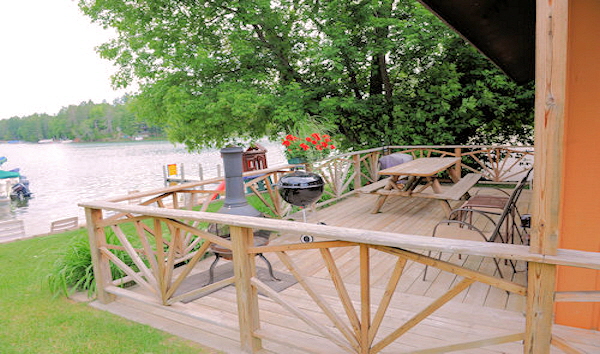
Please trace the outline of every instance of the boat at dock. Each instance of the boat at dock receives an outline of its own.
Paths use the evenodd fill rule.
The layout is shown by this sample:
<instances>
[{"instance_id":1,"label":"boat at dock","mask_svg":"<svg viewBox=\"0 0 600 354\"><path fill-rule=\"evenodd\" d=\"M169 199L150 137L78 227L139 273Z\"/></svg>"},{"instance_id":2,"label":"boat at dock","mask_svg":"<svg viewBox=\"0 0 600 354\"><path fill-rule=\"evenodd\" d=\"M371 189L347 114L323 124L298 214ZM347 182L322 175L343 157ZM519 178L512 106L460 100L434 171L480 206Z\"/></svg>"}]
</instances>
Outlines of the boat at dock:
<instances>
[{"instance_id":1,"label":"boat at dock","mask_svg":"<svg viewBox=\"0 0 600 354\"><path fill-rule=\"evenodd\" d=\"M6 202L12 200L23 200L27 198L31 198L32 194L29 188L29 182L25 176L21 175L19 168L7 171L0 169L0 199ZM5 157L0 157L0 165L4 164L8 159Z\"/></svg>"}]
</instances>

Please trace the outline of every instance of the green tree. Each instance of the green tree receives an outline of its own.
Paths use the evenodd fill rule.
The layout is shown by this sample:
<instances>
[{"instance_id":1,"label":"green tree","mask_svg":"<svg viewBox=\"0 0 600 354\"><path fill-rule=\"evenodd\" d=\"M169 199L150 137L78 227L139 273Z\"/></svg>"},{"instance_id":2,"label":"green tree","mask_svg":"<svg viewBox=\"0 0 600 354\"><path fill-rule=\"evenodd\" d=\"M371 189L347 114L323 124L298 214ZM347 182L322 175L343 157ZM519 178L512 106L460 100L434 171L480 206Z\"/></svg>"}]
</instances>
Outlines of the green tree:
<instances>
[{"instance_id":1,"label":"green tree","mask_svg":"<svg viewBox=\"0 0 600 354\"><path fill-rule=\"evenodd\" d=\"M115 62L120 69L114 80L115 86L124 87L135 81L140 84L141 92L130 105L136 114L149 122L165 127L171 140L185 143L190 148L222 145L234 139L251 139L266 136L275 137L306 121L321 121L324 125L337 127L335 132L346 147L358 148L383 144L454 144L530 138L533 109L533 93L531 85L520 86L514 83L414 0L329 1L267 0L179 0L140 0L133 2L114 0L79 0L80 8L94 21L117 30L119 37L100 47L100 55Z\"/></svg>"},{"instance_id":2,"label":"green tree","mask_svg":"<svg viewBox=\"0 0 600 354\"><path fill-rule=\"evenodd\" d=\"M0 129L1 135L3 140L17 140L21 139L19 133L19 129L21 125L21 119L18 117L14 117L4 120L0 120Z\"/></svg>"},{"instance_id":3,"label":"green tree","mask_svg":"<svg viewBox=\"0 0 600 354\"><path fill-rule=\"evenodd\" d=\"M67 121L65 117L58 116L49 120L49 136L55 139L66 139L71 137L67 128Z\"/></svg>"},{"instance_id":4,"label":"green tree","mask_svg":"<svg viewBox=\"0 0 600 354\"><path fill-rule=\"evenodd\" d=\"M162 130L158 128L148 128L146 123L137 119L128 107L129 96L125 96L111 104L105 102L98 104L86 100L78 105L72 105L62 108L56 116L45 114L38 114L22 117L14 117L4 120L0 120L0 140L22 140L32 142L36 142L41 139L78 139L86 141L111 140L134 136L142 133L160 137L164 137Z\"/></svg>"}]
</instances>

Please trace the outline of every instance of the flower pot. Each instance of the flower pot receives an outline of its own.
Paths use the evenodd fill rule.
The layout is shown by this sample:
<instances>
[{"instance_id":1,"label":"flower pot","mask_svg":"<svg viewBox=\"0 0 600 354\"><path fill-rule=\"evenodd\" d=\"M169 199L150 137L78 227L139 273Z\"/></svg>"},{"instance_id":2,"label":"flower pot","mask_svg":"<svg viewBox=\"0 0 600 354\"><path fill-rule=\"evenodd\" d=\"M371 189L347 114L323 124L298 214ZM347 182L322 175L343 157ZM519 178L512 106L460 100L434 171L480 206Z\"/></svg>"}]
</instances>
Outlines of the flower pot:
<instances>
[{"instance_id":1,"label":"flower pot","mask_svg":"<svg viewBox=\"0 0 600 354\"><path fill-rule=\"evenodd\" d=\"M322 195L324 187L324 182L322 177L318 174L301 170L299 170L282 176L278 184L279 193L285 201L293 205L304 207L317 201Z\"/></svg>"},{"instance_id":2,"label":"flower pot","mask_svg":"<svg viewBox=\"0 0 600 354\"><path fill-rule=\"evenodd\" d=\"M288 164L302 164L307 162L306 158L302 157L292 157L287 159Z\"/></svg>"}]
</instances>

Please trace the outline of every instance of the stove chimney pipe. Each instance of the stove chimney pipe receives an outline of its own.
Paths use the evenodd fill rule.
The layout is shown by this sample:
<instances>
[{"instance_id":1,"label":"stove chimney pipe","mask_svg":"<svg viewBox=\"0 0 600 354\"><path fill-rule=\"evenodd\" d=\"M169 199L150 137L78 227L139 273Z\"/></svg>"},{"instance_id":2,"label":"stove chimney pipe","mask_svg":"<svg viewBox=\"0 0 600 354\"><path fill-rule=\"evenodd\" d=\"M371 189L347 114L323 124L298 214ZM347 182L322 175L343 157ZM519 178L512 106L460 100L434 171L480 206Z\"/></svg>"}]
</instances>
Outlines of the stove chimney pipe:
<instances>
[{"instance_id":1,"label":"stove chimney pipe","mask_svg":"<svg viewBox=\"0 0 600 354\"><path fill-rule=\"evenodd\" d=\"M260 217L264 215L250 205L247 201L244 190L245 190L242 174L243 167L242 160L243 147L227 147L220 150L223 161L225 178L225 199L223 207L217 212L221 213L233 215L255 216Z\"/></svg>"}]
</instances>

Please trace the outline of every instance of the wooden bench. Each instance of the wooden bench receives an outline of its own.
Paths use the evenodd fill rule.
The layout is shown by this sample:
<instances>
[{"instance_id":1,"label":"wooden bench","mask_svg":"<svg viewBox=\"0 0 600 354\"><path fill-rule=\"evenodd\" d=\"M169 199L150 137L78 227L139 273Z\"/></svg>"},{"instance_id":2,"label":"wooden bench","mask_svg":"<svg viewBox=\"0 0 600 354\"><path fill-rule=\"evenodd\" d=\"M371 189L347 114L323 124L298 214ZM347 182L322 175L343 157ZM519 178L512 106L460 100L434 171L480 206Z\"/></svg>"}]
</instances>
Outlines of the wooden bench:
<instances>
[{"instance_id":1,"label":"wooden bench","mask_svg":"<svg viewBox=\"0 0 600 354\"><path fill-rule=\"evenodd\" d=\"M370 194L371 193L375 193L384 192L383 188L385 188L388 184L391 178L392 177L389 177L378 181L364 186L357 190L358 192ZM398 188L404 188L402 184L406 183L406 176L401 176L397 182Z\"/></svg>"},{"instance_id":2,"label":"wooden bench","mask_svg":"<svg viewBox=\"0 0 600 354\"><path fill-rule=\"evenodd\" d=\"M419 195L413 194L413 196L446 200L452 200L456 201L462 199L475 184L479 181L482 176L476 173L471 173L464 176L456 183L452 185L441 193L435 194L429 194L419 193Z\"/></svg>"},{"instance_id":3,"label":"wooden bench","mask_svg":"<svg viewBox=\"0 0 600 354\"><path fill-rule=\"evenodd\" d=\"M482 176L476 173L470 173L461 178L458 182L450 186L441 193L417 193L408 191L396 190L384 190L380 189L372 192L383 196L394 196L415 197L436 199L440 201L445 212L448 217L452 209L449 203L450 200L455 201L461 200L466 196L468 196L468 191L479 181ZM382 203L379 203L374 210L374 214L378 211Z\"/></svg>"},{"instance_id":4,"label":"wooden bench","mask_svg":"<svg viewBox=\"0 0 600 354\"><path fill-rule=\"evenodd\" d=\"M380 189L385 187L388 183L388 181L392 178L390 177L383 179L359 188L358 191L362 193L373 193Z\"/></svg>"},{"instance_id":5,"label":"wooden bench","mask_svg":"<svg viewBox=\"0 0 600 354\"><path fill-rule=\"evenodd\" d=\"M437 194L427 194L427 197L437 199L440 201L441 205L444 210L446 217L450 217L451 212L452 208L449 202L450 200L455 201L461 200L465 197L468 197L468 191L479 181L482 176L480 174L472 173L464 176L456 183L448 188L441 193Z\"/></svg>"},{"instance_id":6,"label":"wooden bench","mask_svg":"<svg viewBox=\"0 0 600 354\"><path fill-rule=\"evenodd\" d=\"M51 224L51 233L60 232L71 230L78 228L78 217L72 217L68 218L54 221Z\"/></svg>"}]
</instances>

